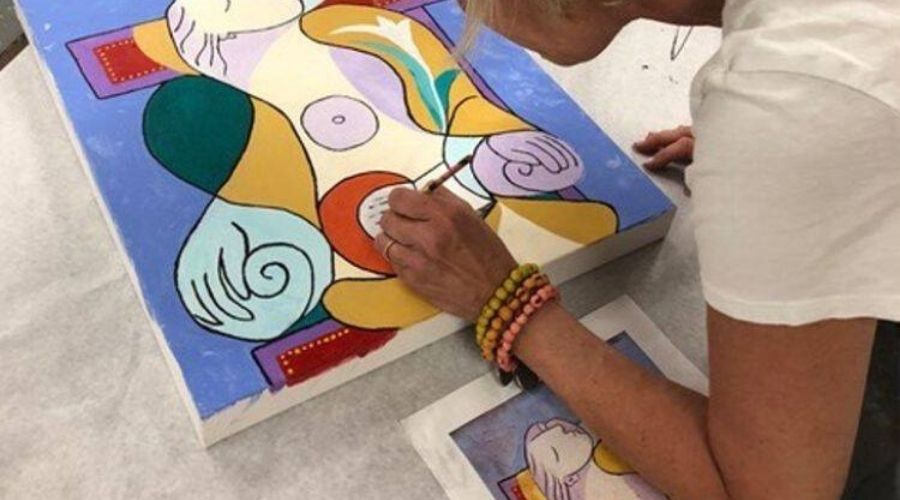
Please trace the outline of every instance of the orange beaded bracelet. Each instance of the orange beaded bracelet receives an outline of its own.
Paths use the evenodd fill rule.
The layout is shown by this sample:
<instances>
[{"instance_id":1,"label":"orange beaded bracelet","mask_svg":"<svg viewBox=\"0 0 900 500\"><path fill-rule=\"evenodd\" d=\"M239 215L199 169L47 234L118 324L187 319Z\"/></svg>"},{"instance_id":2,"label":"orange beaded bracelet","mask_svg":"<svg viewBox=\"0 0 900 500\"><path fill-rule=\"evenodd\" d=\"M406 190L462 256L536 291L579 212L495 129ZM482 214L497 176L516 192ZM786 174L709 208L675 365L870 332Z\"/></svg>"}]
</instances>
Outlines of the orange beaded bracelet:
<instances>
[{"instance_id":1,"label":"orange beaded bracelet","mask_svg":"<svg viewBox=\"0 0 900 500\"><path fill-rule=\"evenodd\" d=\"M538 310L539 310L547 303L558 297L558 292L552 285L546 284L536 291L522 309L521 313L509 325L502 335L500 345L495 355L497 363L501 371L509 373L514 371L519 363L511 353L513 345L517 337L523 328Z\"/></svg>"},{"instance_id":2,"label":"orange beaded bracelet","mask_svg":"<svg viewBox=\"0 0 900 500\"><path fill-rule=\"evenodd\" d=\"M488 361L493 361L496 347L501 334L515 318L537 290L549 283L548 278L542 274L533 274L524 280L520 286L507 302L500 307L488 326L483 335L476 335L476 342L481 346L484 359Z\"/></svg>"}]
</instances>

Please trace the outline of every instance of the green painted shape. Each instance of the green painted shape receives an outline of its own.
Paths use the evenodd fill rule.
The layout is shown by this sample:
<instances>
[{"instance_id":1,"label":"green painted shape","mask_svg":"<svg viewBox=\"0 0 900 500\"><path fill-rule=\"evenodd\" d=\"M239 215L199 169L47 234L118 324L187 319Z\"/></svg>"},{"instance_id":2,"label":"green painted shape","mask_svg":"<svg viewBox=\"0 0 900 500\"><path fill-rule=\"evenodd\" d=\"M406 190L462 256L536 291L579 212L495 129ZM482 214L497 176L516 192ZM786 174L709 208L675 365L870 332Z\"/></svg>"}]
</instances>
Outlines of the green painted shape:
<instances>
[{"instance_id":1,"label":"green painted shape","mask_svg":"<svg viewBox=\"0 0 900 500\"><path fill-rule=\"evenodd\" d=\"M286 329L284 333L295 332L312 326L326 320L331 319L330 315L321 302L316 307L307 313L287 329Z\"/></svg>"},{"instance_id":2,"label":"green painted shape","mask_svg":"<svg viewBox=\"0 0 900 500\"><path fill-rule=\"evenodd\" d=\"M435 79L435 87L440 99L444 116L449 116L449 108L450 90L453 83L461 71L457 69L451 69L443 72Z\"/></svg>"},{"instance_id":3,"label":"green painted shape","mask_svg":"<svg viewBox=\"0 0 900 500\"><path fill-rule=\"evenodd\" d=\"M550 201L555 201L566 200L559 193L555 192L546 192L538 194L529 197L529 199L541 200Z\"/></svg>"},{"instance_id":4,"label":"green painted shape","mask_svg":"<svg viewBox=\"0 0 900 500\"><path fill-rule=\"evenodd\" d=\"M228 179L242 156L249 140L253 119L253 109L249 98L243 93L217 81L205 77L185 76L165 83L152 95L145 108L143 122L145 142L151 154L168 170L177 177L210 194L215 194Z\"/></svg>"}]
</instances>

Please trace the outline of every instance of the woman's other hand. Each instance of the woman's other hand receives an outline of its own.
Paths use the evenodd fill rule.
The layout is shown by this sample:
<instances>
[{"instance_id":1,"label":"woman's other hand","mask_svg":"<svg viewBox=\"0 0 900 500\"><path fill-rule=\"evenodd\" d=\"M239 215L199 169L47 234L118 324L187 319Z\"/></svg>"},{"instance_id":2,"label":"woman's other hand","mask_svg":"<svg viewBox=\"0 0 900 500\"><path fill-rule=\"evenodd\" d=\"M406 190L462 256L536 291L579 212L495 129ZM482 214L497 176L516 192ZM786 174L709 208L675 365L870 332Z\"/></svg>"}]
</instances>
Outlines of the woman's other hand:
<instances>
[{"instance_id":1,"label":"woman's other hand","mask_svg":"<svg viewBox=\"0 0 900 500\"><path fill-rule=\"evenodd\" d=\"M389 199L390 210L385 213L381 221L382 233L376 236L375 247L389 260L400 279L415 292L442 310L468 320L476 320L483 306L517 263L501 240L469 205L446 189L441 187L429 194L407 189L397 189L391 192Z\"/></svg>"},{"instance_id":2,"label":"woman's other hand","mask_svg":"<svg viewBox=\"0 0 900 500\"><path fill-rule=\"evenodd\" d=\"M642 165L649 170L659 170L674 162L686 164L690 164L693 160L694 138L691 127L682 125L677 128L655 132L651 132L641 141L634 143L633 148L638 152L652 157Z\"/></svg>"}]
</instances>

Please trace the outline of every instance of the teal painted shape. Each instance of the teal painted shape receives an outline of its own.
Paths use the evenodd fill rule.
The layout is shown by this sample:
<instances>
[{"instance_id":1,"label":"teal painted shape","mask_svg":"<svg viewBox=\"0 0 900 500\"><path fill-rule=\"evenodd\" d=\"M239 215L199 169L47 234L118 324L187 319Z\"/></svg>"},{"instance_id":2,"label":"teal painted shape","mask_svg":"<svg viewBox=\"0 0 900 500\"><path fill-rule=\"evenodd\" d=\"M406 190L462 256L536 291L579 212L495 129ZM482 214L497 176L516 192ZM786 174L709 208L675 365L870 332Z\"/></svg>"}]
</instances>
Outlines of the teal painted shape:
<instances>
[{"instance_id":1,"label":"teal painted shape","mask_svg":"<svg viewBox=\"0 0 900 500\"><path fill-rule=\"evenodd\" d=\"M330 315L321 302L316 307L307 313L287 329L286 332L293 332L305 329L312 326L327 320L332 319Z\"/></svg>"},{"instance_id":2,"label":"teal painted shape","mask_svg":"<svg viewBox=\"0 0 900 500\"><path fill-rule=\"evenodd\" d=\"M416 84L416 89L420 97L429 113L434 125L441 131L445 131L446 127L446 122L438 93L426 69L417 61L405 52L397 48L383 44L370 42L365 45L376 50L393 56L399 60L410 72Z\"/></svg>"},{"instance_id":3,"label":"teal painted shape","mask_svg":"<svg viewBox=\"0 0 900 500\"><path fill-rule=\"evenodd\" d=\"M443 72L435 79L435 88L440 100L442 110L445 117L449 115L449 108L450 88L460 73L460 69L451 69Z\"/></svg>"},{"instance_id":4,"label":"teal painted shape","mask_svg":"<svg viewBox=\"0 0 900 500\"><path fill-rule=\"evenodd\" d=\"M177 177L210 194L215 194L228 179L242 156L249 140L253 119L252 103L245 94L226 85L206 77L184 76L166 83L153 94L146 106L143 119L144 138L149 151L164 167Z\"/></svg>"},{"instance_id":5,"label":"teal painted shape","mask_svg":"<svg viewBox=\"0 0 900 500\"><path fill-rule=\"evenodd\" d=\"M215 198L182 248L176 267L176 286L183 303L196 322L206 328L231 337L253 341L270 340L283 334L318 306L322 295L333 279L332 250L324 236L307 220L283 210L234 204Z\"/></svg>"}]
</instances>

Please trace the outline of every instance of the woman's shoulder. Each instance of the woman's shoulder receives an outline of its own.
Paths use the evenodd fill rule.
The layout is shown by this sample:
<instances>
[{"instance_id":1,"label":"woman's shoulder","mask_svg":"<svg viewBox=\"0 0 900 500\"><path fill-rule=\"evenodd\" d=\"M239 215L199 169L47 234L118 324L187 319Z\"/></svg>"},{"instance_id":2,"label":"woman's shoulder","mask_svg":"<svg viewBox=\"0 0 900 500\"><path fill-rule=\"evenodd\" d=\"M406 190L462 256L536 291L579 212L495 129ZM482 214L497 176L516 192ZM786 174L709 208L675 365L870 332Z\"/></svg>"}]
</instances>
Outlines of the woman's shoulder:
<instances>
[{"instance_id":1,"label":"woman's shoulder","mask_svg":"<svg viewBox=\"0 0 900 500\"><path fill-rule=\"evenodd\" d=\"M900 64L900 2L893 0L868 0L864 2L852 0L735 0L728 2L723 13L723 45L715 59L718 66L726 71L745 72L772 71L802 74L835 82L871 96L900 112L900 81L896 72Z\"/></svg>"}]
</instances>

